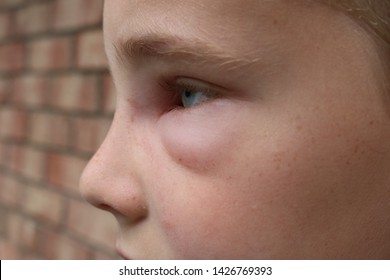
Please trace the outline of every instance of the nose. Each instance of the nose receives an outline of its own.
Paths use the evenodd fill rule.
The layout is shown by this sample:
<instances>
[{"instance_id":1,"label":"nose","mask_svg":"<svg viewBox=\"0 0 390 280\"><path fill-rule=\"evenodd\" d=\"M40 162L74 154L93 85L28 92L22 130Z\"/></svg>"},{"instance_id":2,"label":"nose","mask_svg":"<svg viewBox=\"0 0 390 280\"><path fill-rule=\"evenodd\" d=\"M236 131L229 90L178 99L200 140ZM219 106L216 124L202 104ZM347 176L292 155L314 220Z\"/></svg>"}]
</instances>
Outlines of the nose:
<instances>
[{"instance_id":1,"label":"nose","mask_svg":"<svg viewBox=\"0 0 390 280\"><path fill-rule=\"evenodd\" d=\"M116 217L131 223L139 221L147 217L147 209L145 196L140 182L137 177L136 165L130 151L125 148L131 146L127 139L120 136L119 128L114 121L105 139L101 146L90 161L84 170L80 180L80 191L82 196L90 203L96 207L113 213Z\"/></svg>"}]
</instances>

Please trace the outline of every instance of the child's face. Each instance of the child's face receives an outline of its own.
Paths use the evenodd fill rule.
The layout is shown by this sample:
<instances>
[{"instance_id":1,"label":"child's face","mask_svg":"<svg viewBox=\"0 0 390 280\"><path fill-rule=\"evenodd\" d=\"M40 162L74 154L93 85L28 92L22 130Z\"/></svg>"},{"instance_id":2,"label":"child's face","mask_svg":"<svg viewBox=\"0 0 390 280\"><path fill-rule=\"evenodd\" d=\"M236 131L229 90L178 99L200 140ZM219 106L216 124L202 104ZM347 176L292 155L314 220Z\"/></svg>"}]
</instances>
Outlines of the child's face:
<instances>
[{"instance_id":1,"label":"child's face","mask_svg":"<svg viewBox=\"0 0 390 280\"><path fill-rule=\"evenodd\" d=\"M382 75L380 61L368 36L347 17L311 1L170 0L140 1L106 1L104 17L105 43L117 91L117 109L112 127L105 141L86 169L81 181L81 192L92 204L112 212L120 224L118 250L129 258L145 259L240 258L364 258L389 256L390 219L389 214L390 123L384 93L380 86ZM182 94L185 107L176 95Z\"/></svg>"}]
</instances>

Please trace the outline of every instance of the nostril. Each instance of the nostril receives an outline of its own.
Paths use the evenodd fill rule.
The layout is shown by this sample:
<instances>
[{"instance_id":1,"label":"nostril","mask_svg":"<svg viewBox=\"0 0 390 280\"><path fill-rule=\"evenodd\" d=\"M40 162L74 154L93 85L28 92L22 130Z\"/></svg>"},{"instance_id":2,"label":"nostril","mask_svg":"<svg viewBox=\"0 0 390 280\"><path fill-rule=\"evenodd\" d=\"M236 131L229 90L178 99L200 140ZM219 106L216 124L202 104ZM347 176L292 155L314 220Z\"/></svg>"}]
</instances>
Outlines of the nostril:
<instances>
[{"instance_id":1,"label":"nostril","mask_svg":"<svg viewBox=\"0 0 390 280\"><path fill-rule=\"evenodd\" d=\"M99 203L101 204L97 204L96 207L103 210L107 211L111 211L109 212L113 211L113 208L108 205L104 203Z\"/></svg>"},{"instance_id":2,"label":"nostril","mask_svg":"<svg viewBox=\"0 0 390 280\"><path fill-rule=\"evenodd\" d=\"M111 206L105 203L100 203L93 205L99 209L109 212L115 216L121 214Z\"/></svg>"},{"instance_id":3,"label":"nostril","mask_svg":"<svg viewBox=\"0 0 390 280\"><path fill-rule=\"evenodd\" d=\"M147 217L147 213L148 213L146 206L136 209L132 209L130 213L125 210L122 211L118 209L118 210L108 204L104 203L99 203L101 204L94 204L94 206L100 209L108 212L115 216L115 217L120 220L117 221L122 221L119 223L127 223L132 224L137 223L143 220Z\"/></svg>"}]
</instances>

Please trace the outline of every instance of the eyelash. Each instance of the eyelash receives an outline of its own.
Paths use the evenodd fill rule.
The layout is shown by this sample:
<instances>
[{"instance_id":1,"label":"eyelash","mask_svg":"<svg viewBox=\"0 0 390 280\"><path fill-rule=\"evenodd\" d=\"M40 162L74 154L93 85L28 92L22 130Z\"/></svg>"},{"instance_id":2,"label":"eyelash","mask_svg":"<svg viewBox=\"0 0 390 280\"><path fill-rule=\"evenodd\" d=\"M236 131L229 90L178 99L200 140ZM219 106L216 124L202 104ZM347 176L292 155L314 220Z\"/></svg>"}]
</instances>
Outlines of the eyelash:
<instances>
[{"instance_id":1,"label":"eyelash","mask_svg":"<svg viewBox=\"0 0 390 280\"><path fill-rule=\"evenodd\" d=\"M201 91L207 96L213 98L217 97L217 92L212 85L208 85L207 83L197 81L191 82L187 81L192 79L189 78L178 78L171 80L165 80L159 84L164 90L172 94L173 98L171 103L173 106L170 110L180 108L185 109L189 109L183 106L181 94L183 90L196 91ZM202 102L208 102L204 101ZM199 105L194 105L197 106Z\"/></svg>"}]
</instances>

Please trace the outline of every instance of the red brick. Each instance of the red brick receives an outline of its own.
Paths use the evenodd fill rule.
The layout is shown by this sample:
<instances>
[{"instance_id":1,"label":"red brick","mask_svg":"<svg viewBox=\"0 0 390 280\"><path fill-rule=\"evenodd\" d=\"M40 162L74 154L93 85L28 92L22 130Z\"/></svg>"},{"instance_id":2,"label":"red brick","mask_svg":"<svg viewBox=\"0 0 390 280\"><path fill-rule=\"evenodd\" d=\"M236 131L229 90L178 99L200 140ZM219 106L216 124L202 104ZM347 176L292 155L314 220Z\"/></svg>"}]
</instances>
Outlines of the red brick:
<instances>
[{"instance_id":1,"label":"red brick","mask_svg":"<svg viewBox=\"0 0 390 280\"><path fill-rule=\"evenodd\" d=\"M47 259L54 259L50 256L52 255L53 248L51 248L56 242L58 235L58 233L49 228L45 226L38 226L37 229L36 236L38 245L37 250L38 253L42 255Z\"/></svg>"},{"instance_id":2,"label":"red brick","mask_svg":"<svg viewBox=\"0 0 390 280\"><path fill-rule=\"evenodd\" d=\"M10 169L15 172L20 173L22 169L23 152L23 148L21 146L17 145L8 145L8 147L6 147L7 152L8 160L6 163L6 166Z\"/></svg>"},{"instance_id":3,"label":"red brick","mask_svg":"<svg viewBox=\"0 0 390 280\"><path fill-rule=\"evenodd\" d=\"M19 244L26 248L35 249L37 246L37 237L36 235L37 225L34 221L27 219L23 219L23 220L20 226L19 238Z\"/></svg>"},{"instance_id":4,"label":"red brick","mask_svg":"<svg viewBox=\"0 0 390 280\"><path fill-rule=\"evenodd\" d=\"M70 74L57 77L52 80L52 86L51 86L53 90L50 95L49 100L50 105L59 108L70 111L93 111L97 110L98 106L98 96L96 78L93 76L86 76L74 74Z\"/></svg>"},{"instance_id":5,"label":"red brick","mask_svg":"<svg viewBox=\"0 0 390 280\"><path fill-rule=\"evenodd\" d=\"M0 190L0 204L4 204L9 206L13 208L17 208L21 206L21 202L23 198L23 190L24 192L23 186L20 182L10 177L9 177L2 175L4 176L1 181Z\"/></svg>"},{"instance_id":6,"label":"red brick","mask_svg":"<svg viewBox=\"0 0 390 280\"><path fill-rule=\"evenodd\" d=\"M91 251L91 250L87 248L84 244L75 241L71 239L66 236L61 236L56 246L57 250L55 259L65 260L72 259L80 260L85 259L90 259Z\"/></svg>"},{"instance_id":7,"label":"red brick","mask_svg":"<svg viewBox=\"0 0 390 280\"><path fill-rule=\"evenodd\" d=\"M42 256L41 256L34 251L32 250L28 250L30 251L23 250L23 253L21 254L21 258L19 259L24 260L41 260L43 259Z\"/></svg>"},{"instance_id":8,"label":"red brick","mask_svg":"<svg viewBox=\"0 0 390 280\"><path fill-rule=\"evenodd\" d=\"M20 258L19 250L17 246L15 244L11 244L8 240L1 238L0 239L0 259L3 260L15 260Z\"/></svg>"},{"instance_id":9,"label":"red brick","mask_svg":"<svg viewBox=\"0 0 390 280\"><path fill-rule=\"evenodd\" d=\"M3 108L0 111L0 135L4 137L8 137L20 139L25 137L27 133L27 115L25 111L19 109L11 108Z\"/></svg>"},{"instance_id":10,"label":"red brick","mask_svg":"<svg viewBox=\"0 0 390 280\"><path fill-rule=\"evenodd\" d=\"M69 130L68 123L66 116L55 114L38 112L31 115L31 132L30 136L32 141L41 144L45 144L53 146L66 146L68 141Z\"/></svg>"},{"instance_id":11,"label":"red brick","mask_svg":"<svg viewBox=\"0 0 390 280\"><path fill-rule=\"evenodd\" d=\"M74 194L79 194L78 186L79 184L79 180L83 170L87 164L87 160L81 159L67 155L53 154L49 154L47 164L47 181L52 184L63 188Z\"/></svg>"},{"instance_id":12,"label":"red brick","mask_svg":"<svg viewBox=\"0 0 390 280\"><path fill-rule=\"evenodd\" d=\"M6 166L9 161L9 156L8 152L9 146L1 142L0 143L0 166Z\"/></svg>"},{"instance_id":13,"label":"red brick","mask_svg":"<svg viewBox=\"0 0 390 280\"><path fill-rule=\"evenodd\" d=\"M103 244L108 248L113 250L115 244L115 240L117 235L117 224L113 216L107 212L98 209L93 207L85 202L80 202L75 200L70 203L69 211L68 228L79 234L85 238L89 240L98 244Z\"/></svg>"},{"instance_id":14,"label":"red brick","mask_svg":"<svg viewBox=\"0 0 390 280\"><path fill-rule=\"evenodd\" d=\"M44 177L44 171L45 155L43 152L35 150L32 148L24 148L23 151L22 159L21 168L20 170L24 177L34 180L39 181L43 179Z\"/></svg>"},{"instance_id":15,"label":"red brick","mask_svg":"<svg viewBox=\"0 0 390 280\"><path fill-rule=\"evenodd\" d=\"M23 218L19 215L15 213L10 213L9 217L8 218L8 237L10 241L14 243L18 243L20 240L21 230L23 222Z\"/></svg>"},{"instance_id":16,"label":"red brick","mask_svg":"<svg viewBox=\"0 0 390 280\"><path fill-rule=\"evenodd\" d=\"M103 108L106 113L112 113L115 111L116 103L116 99L115 86L113 82L112 76L108 74L104 77L103 84Z\"/></svg>"},{"instance_id":17,"label":"red brick","mask_svg":"<svg viewBox=\"0 0 390 280\"><path fill-rule=\"evenodd\" d=\"M111 121L106 119L100 118L86 118L78 117L73 120L73 127L75 135L73 146L74 148L79 150L93 153L97 150L104 139L107 133L111 123Z\"/></svg>"},{"instance_id":18,"label":"red brick","mask_svg":"<svg viewBox=\"0 0 390 280\"><path fill-rule=\"evenodd\" d=\"M98 29L100 30L91 31L80 34L77 40L77 66L81 68L107 68L108 64L104 49L104 46L102 30Z\"/></svg>"},{"instance_id":19,"label":"red brick","mask_svg":"<svg viewBox=\"0 0 390 280\"><path fill-rule=\"evenodd\" d=\"M96 250L93 252L92 259L97 260L119 260L121 259L113 249L112 252L103 252Z\"/></svg>"},{"instance_id":20,"label":"red brick","mask_svg":"<svg viewBox=\"0 0 390 280\"><path fill-rule=\"evenodd\" d=\"M4 39L5 38L9 35L10 23L11 18L9 13L3 13L1 14L0 15L0 39Z\"/></svg>"},{"instance_id":21,"label":"red brick","mask_svg":"<svg viewBox=\"0 0 390 280\"><path fill-rule=\"evenodd\" d=\"M54 27L56 30L63 29L73 29L82 27L88 25L93 25L101 23L102 19L103 0L58 0L56 3L54 18Z\"/></svg>"},{"instance_id":22,"label":"red brick","mask_svg":"<svg viewBox=\"0 0 390 280\"><path fill-rule=\"evenodd\" d=\"M62 207L63 209L63 202L62 197L58 194L46 189L27 186L25 191L26 191L22 205L23 205L23 210L29 215L36 218L56 223L60 222Z\"/></svg>"},{"instance_id":23,"label":"red brick","mask_svg":"<svg viewBox=\"0 0 390 280\"><path fill-rule=\"evenodd\" d=\"M16 103L26 105L29 107L35 107L44 105L47 102L45 96L46 92L48 88L48 83L46 78L38 76L24 76L17 78L13 81L12 86L12 101Z\"/></svg>"},{"instance_id":24,"label":"red brick","mask_svg":"<svg viewBox=\"0 0 390 280\"><path fill-rule=\"evenodd\" d=\"M45 227L39 227L37 232L39 243L39 247L37 251L46 259L58 259L58 255L62 253L58 251L61 250L59 244L64 236L65 237L67 233L67 230L61 229L60 231L58 230Z\"/></svg>"},{"instance_id":25,"label":"red brick","mask_svg":"<svg viewBox=\"0 0 390 280\"><path fill-rule=\"evenodd\" d=\"M8 101L9 93L9 81L4 79L0 79L0 104Z\"/></svg>"},{"instance_id":26,"label":"red brick","mask_svg":"<svg viewBox=\"0 0 390 280\"><path fill-rule=\"evenodd\" d=\"M64 234L63 232L59 233L48 230L44 230L40 232L40 240L41 246L40 251L43 256L47 259L51 259L68 260L75 259L79 260L84 259L88 259L91 254L90 250L83 244L72 239Z\"/></svg>"},{"instance_id":27,"label":"red brick","mask_svg":"<svg viewBox=\"0 0 390 280\"><path fill-rule=\"evenodd\" d=\"M50 3L46 3L35 5L31 5L24 9L20 9L16 14L16 32L22 34L31 34L35 33L42 32L49 30L50 24L50 17L52 16L54 9L53 2L48 2Z\"/></svg>"},{"instance_id":28,"label":"red brick","mask_svg":"<svg viewBox=\"0 0 390 280\"><path fill-rule=\"evenodd\" d=\"M25 1L23 0L1 0L0 2L0 6L2 7L6 7L8 8L17 6L23 3Z\"/></svg>"},{"instance_id":29,"label":"red brick","mask_svg":"<svg viewBox=\"0 0 390 280\"><path fill-rule=\"evenodd\" d=\"M9 44L1 45L0 48L0 72L18 71L22 69L24 65L24 59L25 55L24 46L21 44L11 43L13 44Z\"/></svg>"},{"instance_id":30,"label":"red brick","mask_svg":"<svg viewBox=\"0 0 390 280\"><path fill-rule=\"evenodd\" d=\"M30 43L28 47L29 56L28 67L34 70L46 70L63 69L69 67L71 58L71 48L70 39L66 37L61 37L59 38L47 38L36 41Z\"/></svg>"},{"instance_id":31,"label":"red brick","mask_svg":"<svg viewBox=\"0 0 390 280\"><path fill-rule=\"evenodd\" d=\"M8 157L7 150L6 152L4 144L0 142L0 166L6 165L4 164L7 162L8 158L6 157ZM1 177L1 172L0 174L0 179ZM1 186L1 182L0 180L0 184Z\"/></svg>"},{"instance_id":32,"label":"red brick","mask_svg":"<svg viewBox=\"0 0 390 280\"><path fill-rule=\"evenodd\" d=\"M2 210L0 210L0 236L6 236L8 233L7 226L8 228L8 211ZM0 174L0 193L1 191L1 178L2 174Z\"/></svg>"}]
</instances>

